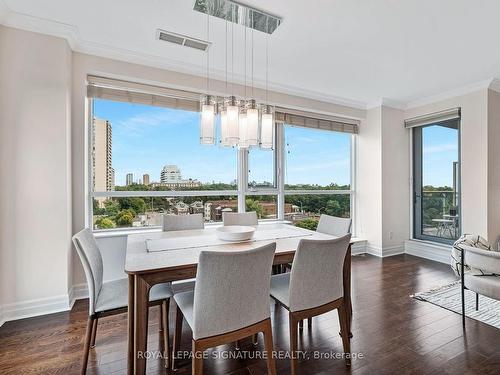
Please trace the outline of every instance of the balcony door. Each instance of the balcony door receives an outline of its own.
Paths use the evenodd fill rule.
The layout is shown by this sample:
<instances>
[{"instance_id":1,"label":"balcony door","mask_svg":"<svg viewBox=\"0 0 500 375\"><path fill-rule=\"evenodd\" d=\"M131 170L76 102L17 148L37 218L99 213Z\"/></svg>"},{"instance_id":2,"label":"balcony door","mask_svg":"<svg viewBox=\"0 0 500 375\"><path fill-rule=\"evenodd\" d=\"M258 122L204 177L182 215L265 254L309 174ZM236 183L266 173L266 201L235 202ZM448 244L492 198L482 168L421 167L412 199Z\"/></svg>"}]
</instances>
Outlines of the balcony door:
<instances>
[{"instance_id":1,"label":"balcony door","mask_svg":"<svg viewBox=\"0 0 500 375\"><path fill-rule=\"evenodd\" d=\"M459 118L412 128L413 134L413 177L414 205L413 209L414 217L414 238L452 244L460 235L461 222L460 217L460 174L459 162L460 158L459 135Z\"/></svg>"}]
</instances>

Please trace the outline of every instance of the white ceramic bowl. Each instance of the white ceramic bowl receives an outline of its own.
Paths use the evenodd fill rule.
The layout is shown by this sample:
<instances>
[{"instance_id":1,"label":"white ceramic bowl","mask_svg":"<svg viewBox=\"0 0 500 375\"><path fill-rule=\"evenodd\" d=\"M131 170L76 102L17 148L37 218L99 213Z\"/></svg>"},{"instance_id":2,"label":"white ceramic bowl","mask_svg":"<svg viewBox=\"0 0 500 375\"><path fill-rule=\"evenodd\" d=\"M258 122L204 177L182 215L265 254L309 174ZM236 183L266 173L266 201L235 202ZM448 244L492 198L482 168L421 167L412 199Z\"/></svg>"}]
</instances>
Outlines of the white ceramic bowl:
<instances>
[{"instance_id":1,"label":"white ceramic bowl","mask_svg":"<svg viewBox=\"0 0 500 375\"><path fill-rule=\"evenodd\" d=\"M249 226L229 225L231 226L223 226L216 229L216 233L218 238L225 241L239 242L244 241L250 240L253 236L255 231L255 227Z\"/></svg>"}]
</instances>

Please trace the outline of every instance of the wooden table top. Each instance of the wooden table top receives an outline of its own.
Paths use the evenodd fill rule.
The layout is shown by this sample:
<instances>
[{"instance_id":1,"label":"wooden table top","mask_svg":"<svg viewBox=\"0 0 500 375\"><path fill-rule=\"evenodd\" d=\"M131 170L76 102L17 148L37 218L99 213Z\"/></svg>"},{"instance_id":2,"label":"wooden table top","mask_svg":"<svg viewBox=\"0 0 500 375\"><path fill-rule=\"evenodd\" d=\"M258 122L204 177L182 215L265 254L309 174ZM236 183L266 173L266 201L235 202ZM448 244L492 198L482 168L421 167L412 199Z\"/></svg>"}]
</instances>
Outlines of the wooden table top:
<instances>
[{"instance_id":1,"label":"wooden table top","mask_svg":"<svg viewBox=\"0 0 500 375\"><path fill-rule=\"evenodd\" d=\"M296 252L295 251L301 239L333 239L336 237L281 223L274 223L270 224L261 224L257 226L256 232L265 231L271 231L282 230L293 228L298 234L291 238L281 238L261 240L256 240L239 243L227 243L208 246L161 251L148 252L146 246L146 239L171 239L173 242L180 238L197 236L211 238L214 236L216 227L208 227L204 229L166 232L157 232L138 234L132 234L128 236L125 266L125 272L129 274L135 274L150 273L165 270L181 269L196 266L198 262L199 255L201 251L243 251L262 246L269 243L276 242L276 255ZM352 237L351 244L361 240Z\"/></svg>"}]
</instances>

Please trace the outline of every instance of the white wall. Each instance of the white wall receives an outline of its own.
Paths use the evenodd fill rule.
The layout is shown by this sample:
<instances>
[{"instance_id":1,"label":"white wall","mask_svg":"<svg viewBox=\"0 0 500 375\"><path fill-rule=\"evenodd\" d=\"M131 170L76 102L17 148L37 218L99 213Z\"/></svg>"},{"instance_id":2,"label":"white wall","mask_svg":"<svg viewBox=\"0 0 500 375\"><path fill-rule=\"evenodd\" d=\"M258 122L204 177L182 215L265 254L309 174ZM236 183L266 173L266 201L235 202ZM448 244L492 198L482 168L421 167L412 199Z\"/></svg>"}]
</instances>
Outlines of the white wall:
<instances>
[{"instance_id":1,"label":"white wall","mask_svg":"<svg viewBox=\"0 0 500 375\"><path fill-rule=\"evenodd\" d=\"M368 110L366 119L360 127L358 142L358 167L356 191L358 236L367 239L367 251L375 255L382 256L393 255L404 251L404 241L409 238L409 141L408 132L404 127L404 111L382 105Z\"/></svg>"},{"instance_id":2,"label":"white wall","mask_svg":"<svg viewBox=\"0 0 500 375\"><path fill-rule=\"evenodd\" d=\"M489 241L497 246L500 240L500 93L489 89L488 94L488 237Z\"/></svg>"},{"instance_id":3,"label":"white wall","mask_svg":"<svg viewBox=\"0 0 500 375\"><path fill-rule=\"evenodd\" d=\"M65 40L13 29L0 26L0 200L3 204L0 213L0 294L6 320L15 315L30 314L32 304L44 305L47 311L56 310L68 305L68 253L70 249L71 223L70 114L71 64L72 53Z\"/></svg>"}]
</instances>

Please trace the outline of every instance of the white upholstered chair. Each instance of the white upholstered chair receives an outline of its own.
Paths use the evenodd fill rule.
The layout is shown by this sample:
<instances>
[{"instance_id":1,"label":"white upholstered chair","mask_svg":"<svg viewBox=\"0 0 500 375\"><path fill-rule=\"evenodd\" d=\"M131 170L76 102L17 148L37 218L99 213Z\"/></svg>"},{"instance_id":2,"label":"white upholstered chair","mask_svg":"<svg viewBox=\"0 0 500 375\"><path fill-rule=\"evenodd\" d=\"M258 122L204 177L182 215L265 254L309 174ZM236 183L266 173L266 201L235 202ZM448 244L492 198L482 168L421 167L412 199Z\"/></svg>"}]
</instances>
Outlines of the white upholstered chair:
<instances>
[{"instance_id":1,"label":"white upholstered chair","mask_svg":"<svg viewBox=\"0 0 500 375\"><path fill-rule=\"evenodd\" d=\"M291 272L272 276L270 292L272 298L289 311L290 341L290 347L292 354L296 353L298 345L298 337L297 332L299 322L304 319L323 314L334 309L338 309L343 345L345 354L350 354L350 326L348 311L349 307L344 299L344 262L352 235L348 234L340 238L329 240L301 240L293 260ZM296 375L296 359L292 355L292 374Z\"/></svg>"},{"instance_id":2,"label":"white upholstered chair","mask_svg":"<svg viewBox=\"0 0 500 375\"><path fill-rule=\"evenodd\" d=\"M352 221L351 218L343 218L322 214L318 223L317 230L319 232L339 237L344 236L349 233L351 233L351 225Z\"/></svg>"},{"instance_id":3,"label":"white upholstered chair","mask_svg":"<svg viewBox=\"0 0 500 375\"><path fill-rule=\"evenodd\" d=\"M87 366L90 347L94 347L96 336L98 320L103 317L117 314L127 312L128 300L128 281L126 278L107 282L103 282L103 263L101 254L96 241L91 230L86 228L73 236L73 242L83 266L87 281L89 296L89 315L86 332L81 374L85 374ZM160 330L163 335L162 340L163 350L166 355L165 366L169 366L169 328L168 319L169 299L173 295L170 282L156 285L151 289L150 296L150 306L158 305L160 308Z\"/></svg>"},{"instance_id":4,"label":"white upholstered chair","mask_svg":"<svg viewBox=\"0 0 500 375\"><path fill-rule=\"evenodd\" d=\"M183 317L193 331L192 348L192 371L194 375L202 374L203 370L202 353L206 349L236 341L260 332L264 333L265 349L268 355L267 364L268 374L275 374L275 363L271 353L273 349L269 299L270 276L276 244L272 243L258 248L246 251L201 251L199 259L196 278L195 290L174 295L174 300L177 306L174 339L174 352L172 364L175 369L176 356L180 347Z\"/></svg>"},{"instance_id":5,"label":"white upholstered chair","mask_svg":"<svg viewBox=\"0 0 500 375\"><path fill-rule=\"evenodd\" d=\"M235 213L231 212L223 212L223 226L234 225L251 226L258 225L258 218L256 212Z\"/></svg>"},{"instance_id":6,"label":"white upholstered chair","mask_svg":"<svg viewBox=\"0 0 500 375\"><path fill-rule=\"evenodd\" d=\"M479 294L496 300L500 300L500 252L489 250L485 250L469 246L462 246L462 254L460 266L461 285L462 287L461 293L462 303L462 320L464 328L465 326L465 289L468 289L476 293L476 310L479 310ZM482 270L479 272L465 271L465 264L472 269Z\"/></svg>"},{"instance_id":7,"label":"white upholstered chair","mask_svg":"<svg viewBox=\"0 0 500 375\"><path fill-rule=\"evenodd\" d=\"M186 230L203 229L204 227L204 220L202 214L177 215L171 214L164 214L163 217L163 231L171 231Z\"/></svg>"}]
</instances>

